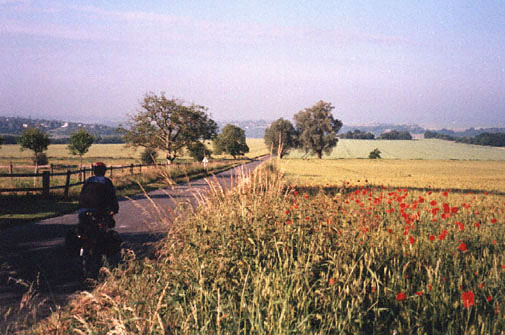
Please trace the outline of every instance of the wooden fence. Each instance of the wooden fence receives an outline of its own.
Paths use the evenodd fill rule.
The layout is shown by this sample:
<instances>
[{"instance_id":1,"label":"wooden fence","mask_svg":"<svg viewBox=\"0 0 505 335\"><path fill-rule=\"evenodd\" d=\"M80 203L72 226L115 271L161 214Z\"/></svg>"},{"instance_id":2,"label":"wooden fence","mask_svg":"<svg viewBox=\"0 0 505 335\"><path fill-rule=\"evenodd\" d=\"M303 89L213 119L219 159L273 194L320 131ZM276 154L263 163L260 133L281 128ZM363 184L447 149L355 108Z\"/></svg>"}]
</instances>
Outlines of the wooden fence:
<instances>
[{"instance_id":1,"label":"wooden fence","mask_svg":"<svg viewBox=\"0 0 505 335\"><path fill-rule=\"evenodd\" d=\"M41 192L42 196L48 198L51 190L64 189L64 197L67 199L70 187L82 185L87 175L91 176L92 172L92 168L84 168L73 171L69 169L65 172L54 173L54 166L46 165L48 166L38 166L38 169L50 169L47 171L32 173L0 173L0 178L33 177L36 185L37 178L42 178L42 187L5 188L0 188L0 193L31 192ZM128 170L131 175L135 174L135 169L138 169L137 173L142 174L142 167L147 167L152 165L134 164L126 165L111 166L107 167L106 175L109 174L112 178L114 170ZM51 179L58 176L66 176L64 185L51 185ZM81 177L79 182L71 183L71 176L77 174ZM15 168L30 168L34 166L15 166ZM12 172L14 167L11 165L8 171ZM5 166L0 166L0 168L5 168Z\"/></svg>"}]
</instances>

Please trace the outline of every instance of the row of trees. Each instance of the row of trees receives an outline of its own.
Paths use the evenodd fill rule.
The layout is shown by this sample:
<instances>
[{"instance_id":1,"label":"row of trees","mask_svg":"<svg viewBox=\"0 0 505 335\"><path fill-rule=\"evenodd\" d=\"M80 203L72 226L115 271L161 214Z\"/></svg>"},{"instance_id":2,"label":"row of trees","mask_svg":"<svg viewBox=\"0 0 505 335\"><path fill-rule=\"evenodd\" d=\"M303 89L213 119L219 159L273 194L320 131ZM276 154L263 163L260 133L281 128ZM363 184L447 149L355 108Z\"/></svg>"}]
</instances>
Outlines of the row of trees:
<instances>
[{"instance_id":1,"label":"row of trees","mask_svg":"<svg viewBox=\"0 0 505 335\"><path fill-rule=\"evenodd\" d=\"M342 126L342 122L334 118L332 114L333 107L331 103L320 101L313 106L305 109L294 115L295 126L289 121L282 118L275 121L265 130L264 140L266 145L271 148L272 153L277 155L281 158L288 154L291 149L296 148L302 149L307 154L316 155L320 160L323 154L330 154L338 141L337 134Z\"/></svg>"},{"instance_id":2,"label":"row of trees","mask_svg":"<svg viewBox=\"0 0 505 335\"><path fill-rule=\"evenodd\" d=\"M149 156L153 159L158 150L163 151L167 160L171 163L186 149L195 160L202 160L205 156L209 156L211 152L206 146L204 140L214 140L214 154L228 153L235 158L249 152L244 130L236 126L229 124L225 126L220 134L216 133L218 129L217 123L206 114L207 109L201 105L189 104L177 99L167 99L163 93L159 96L152 93L145 96L137 113L129 116L129 119L125 126L120 126L119 130L127 144L133 147L141 147L145 148L143 156ZM34 152L34 162L38 165L47 163L47 157L45 153L50 143L49 135L38 128L26 128L17 140L22 150L28 149ZM82 159L96 139L89 132L81 129L70 136L68 148L72 155L78 155L82 167Z\"/></svg>"},{"instance_id":3,"label":"row of trees","mask_svg":"<svg viewBox=\"0 0 505 335\"><path fill-rule=\"evenodd\" d=\"M431 138L453 141L470 144L474 144L478 145L489 146L505 147L505 133L491 133L487 132L481 133L472 137L457 137L432 131L426 131L424 134L424 138L428 139Z\"/></svg>"}]
</instances>

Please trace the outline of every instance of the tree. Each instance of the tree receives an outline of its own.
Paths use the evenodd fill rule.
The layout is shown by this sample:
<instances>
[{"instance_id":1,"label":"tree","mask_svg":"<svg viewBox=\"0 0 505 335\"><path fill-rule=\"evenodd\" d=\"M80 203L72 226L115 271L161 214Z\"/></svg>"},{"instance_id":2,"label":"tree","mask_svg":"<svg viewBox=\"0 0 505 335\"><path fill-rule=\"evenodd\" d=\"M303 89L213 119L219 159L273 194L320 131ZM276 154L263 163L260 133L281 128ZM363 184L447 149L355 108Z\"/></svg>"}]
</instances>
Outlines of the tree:
<instances>
[{"instance_id":1,"label":"tree","mask_svg":"<svg viewBox=\"0 0 505 335\"><path fill-rule=\"evenodd\" d=\"M0 149L2 145L4 141L4 140L2 136L0 136Z\"/></svg>"},{"instance_id":2,"label":"tree","mask_svg":"<svg viewBox=\"0 0 505 335\"><path fill-rule=\"evenodd\" d=\"M280 118L272 123L265 131L264 138L265 145L270 148L272 148L272 153L279 156L281 158L289 153L290 149L295 148L298 142L298 134L296 130L290 121Z\"/></svg>"},{"instance_id":3,"label":"tree","mask_svg":"<svg viewBox=\"0 0 505 335\"><path fill-rule=\"evenodd\" d=\"M412 138L411 134L407 131L403 131L391 130L393 131L386 132L382 134L378 137L378 139L395 140L412 140Z\"/></svg>"},{"instance_id":4,"label":"tree","mask_svg":"<svg viewBox=\"0 0 505 335\"><path fill-rule=\"evenodd\" d=\"M78 131L71 134L70 138L70 142L68 145L69 152L73 155L79 155L80 159L80 165L82 168L82 156L87 153L89 149L94 142L95 138L85 130L82 129Z\"/></svg>"},{"instance_id":5,"label":"tree","mask_svg":"<svg viewBox=\"0 0 505 335\"><path fill-rule=\"evenodd\" d=\"M204 157L208 157L211 155L211 151L207 148L205 144L199 141L198 141L188 146L188 151L190 156L197 162L201 162L204 158Z\"/></svg>"},{"instance_id":6,"label":"tree","mask_svg":"<svg viewBox=\"0 0 505 335\"><path fill-rule=\"evenodd\" d=\"M156 149L149 148L145 148L141 154L141 162L145 164L152 164L156 163L158 153Z\"/></svg>"},{"instance_id":7,"label":"tree","mask_svg":"<svg viewBox=\"0 0 505 335\"><path fill-rule=\"evenodd\" d=\"M244 130L236 126L229 124L227 124L223 129L214 142L214 153L218 154L225 153L232 155L234 159L239 155L242 155L249 152L249 148L246 143L246 139Z\"/></svg>"},{"instance_id":8,"label":"tree","mask_svg":"<svg viewBox=\"0 0 505 335\"><path fill-rule=\"evenodd\" d=\"M37 167L42 153L46 150L50 143L49 136L39 128L26 128L22 133L18 140L18 144L21 146L20 150L28 149L34 151L33 161Z\"/></svg>"},{"instance_id":9,"label":"tree","mask_svg":"<svg viewBox=\"0 0 505 335\"><path fill-rule=\"evenodd\" d=\"M338 143L337 134L342 126L342 122L339 120L334 118L331 112L334 108L331 104L323 101L320 101L313 106L297 113L294 117L296 123L296 127L299 135L299 147L303 149L305 153L316 154L319 159L321 159L323 153L330 154L333 149Z\"/></svg>"},{"instance_id":10,"label":"tree","mask_svg":"<svg viewBox=\"0 0 505 335\"><path fill-rule=\"evenodd\" d=\"M205 107L193 104L189 105L182 101L177 99L167 99L163 92L159 97L153 93L148 93L143 99L140 109L136 115L130 115L130 119L126 122L126 127L120 126L119 131L123 134L123 138L130 146L158 149L166 153L166 158L170 163L177 158L182 149L197 141L204 140L209 140L215 138L218 128L216 123L207 116Z\"/></svg>"}]
</instances>

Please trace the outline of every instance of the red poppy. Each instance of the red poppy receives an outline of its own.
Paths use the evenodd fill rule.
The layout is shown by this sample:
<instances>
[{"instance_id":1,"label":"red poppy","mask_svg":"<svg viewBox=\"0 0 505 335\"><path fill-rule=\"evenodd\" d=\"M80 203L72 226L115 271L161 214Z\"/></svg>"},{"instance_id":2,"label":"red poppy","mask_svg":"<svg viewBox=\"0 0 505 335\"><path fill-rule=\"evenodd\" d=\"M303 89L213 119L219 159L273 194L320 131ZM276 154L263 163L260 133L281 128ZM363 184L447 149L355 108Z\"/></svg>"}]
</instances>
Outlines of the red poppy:
<instances>
[{"instance_id":1,"label":"red poppy","mask_svg":"<svg viewBox=\"0 0 505 335\"><path fill-rule=\"evenodd\" d=\"M497 219L495 218L494 217L491 221L492 225L493 224L497 223Z\"/></svg>"},{"instance_id":2,"label":"red poppy","mask_svg":"<svg viewBox=\"0 0 505 335\"><path fill-rule=\"evenodd\" d=\"M308 198L308 194L304 194L304 198L307 199Z\"/></svg>"},{"instance_id":3,"label":"red poppy","mask_svg":"<svg viewBox=\"0 0 505 335\"><path fill-rule=\"evenodd\" d=\"M335 284L336 284L336 279L332 277L333 278L329 278L328 284L331 286Z\"/></svg>"},{"instance_id":4,"label":"red poppy","mask_svg":"<svg viewBox=\"0 0 505 335\"><path fill-rule=\"evenodd\" d=\"M501 267L503 269L505 269L505 265L502 264Z\"/></svg>"},{"instance_id":5,"label":"red poppy","mask_svg":"<svg viewBox=\"0 0 505 335\"><path fill-rule=\"evenodd\" d=\"M482 225L480 223L476 222L474 223L476 224L474 224L476 228L478 228Z\"/></svg>"},{"instance_id":6,"label":"red poppy","mask_svg":"<svg viewBox=\"0 0 505 335\"><path fill-rule=\"evenodd\" d=\"M463 252L467 250L467 247L465 243L463 242L462 241L458 247L459 250Z\"/></svg>"},{"instance_id":7,"label":"red poppy","mask_svg":"<svg viewBox=\"0 0 505 335\"><path fill-rule=\"evenodd\" d=\"M497 243L497 241L495 240L493 240L493 244L496 245Z\"/></svg>"},{"instance_id":8,"label":"red poppy","mask_svg":"<svg viewBox=\"0 0 505 335\"><path fill-rule=\"evenodd\" d=\"M405 293L401 292L396 295L396 300L398 301L402 301L407 298L406 297Z\"/></svg>"},{"instance_id":9,"label":"red poppy","mask_svg":"<svg viewBox=\"0 0 505 335\"><path fill-rule=\"evenodd\" d=\"M389 234L390 233L393 233L393 229L389 228L391 229L388 229Z\"/></svg>"},{"instance_id":10,"label":"red poppy","mask_svg":"<svg viewBox=\"0 0 505 335\"><path fill-rule=\"evenodd\" d=\"M481 288L485 287L484 286L484 283L479 283L478 287Z\"/></svg>"},{"instance_id":11,"label":"red poppy","mask_svg":"<svg viewBox=\"0 0 505 335\"><path fill-rule=\"evenodd\" d=\"M491 302L492 300L492 296L488 296L487 299L488 302Z\"/></svg>"},{"instance_id":12,"label":"red poppy","mask_svg":"<svg viewBox=\"0 0 505 335\"><path fill-rule=\"evenodd\" d=\"M421 296L425 293L423 291L419 291L415 293L417 294L415 295Z\"/></svg>"},{"instance_id":13,"label":"red poppy","mask_svg":"<svg viewBox=\"0 0 505 335\"><path fill-rule=\"evenodd\" d=\"M435 236L433 235L429 235L429 239L430 241L434 241L435 240Z\"/></svg>"},{"instance_id":14,"label":"red poppy","mask_svg":"<svg viewBox=\"0 0 505 335\"><path fill-rule=\"evenodd\" d=\"M448 192L443 192L443 196L447 197L448 196Z\"/></svg>"},{"instance_id":15,"label":"red poppy","mask_svg":"<svg viewBox=\"0 0 505 335\"><path fill-rule=\"evenodd\" d=\"M469 290L470 291L463 292L461 296L464 304L464 307L467 309L474 305L474 295L473 291Z\"/></svg>"},{"instance_id":16,"label":"red poppy","mask_svg":"<svg viewBox=\"0 0 505 335\"><path fill-rule=\"evenodd\" d=\"M440 240L444 240L446 237L448 233L448 232L447 230L443 230L439 237Z\"/></svg>"},{"instance_id":17,"label":"red poppy","mask_svg":"<svg viewBox=\"0 0 505 335\"><path fill-rule=\"evenodd\" d=\"M431 291L433 287L432 284L429 284L428 287L429 291Z\"/></svg>"},{"instance_id":18,"label":"red poppy","mask_svg":"<svg viewBox=\"0 0 505 335\"><path fill-rule=\"evenodd\" d=\"M291 212L287 209L285 212L286 215L289 215L290 213Z\"/></svg>"},{"instance_id":19,"label":"red poppy","mask_svg":"<svg viewBox=\"0 0 505 335\"><path fill-rule=\"evenodd\" d=\"M414 237L412 236L409 237L409 242L410 244L414 244L416 241Z\"/></svg>"},{"instance_id":20,"label":"red poppy","mask_svg":"<svg viewBox=\"0 0 505 335\"><path fill-rule=\"evenodd\" d=\"M372 286L371 291L373 293L377 292L376 291L376 287L374 286Z\"/></svg>"},{"instance_id":21,"label":"red poppy","mask_svg":"<svg viewBox=\"0 0 505 335\"><path fill-rule=\"evenodd\" d=\"M436 206L437 205L437 201L433 200L430 202L431 207L432 206Z\"/></svg>"}]
</instances>

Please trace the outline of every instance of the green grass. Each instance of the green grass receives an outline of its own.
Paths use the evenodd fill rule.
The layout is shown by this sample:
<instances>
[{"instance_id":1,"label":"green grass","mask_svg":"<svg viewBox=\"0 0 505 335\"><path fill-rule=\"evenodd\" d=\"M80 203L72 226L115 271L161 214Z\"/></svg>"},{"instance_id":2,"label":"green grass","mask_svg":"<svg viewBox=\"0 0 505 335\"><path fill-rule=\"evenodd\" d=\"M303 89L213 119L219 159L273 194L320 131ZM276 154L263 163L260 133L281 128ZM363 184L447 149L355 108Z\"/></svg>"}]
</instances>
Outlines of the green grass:
<instances>
[{"instance_id":1,"label":"green grass","mask_svg":"<svg viewBox=\"0 0 505 335\"><path fill-rule=\"evenodd\" d=\"M496 160L501 161L505 160L505 150L502 148L473 145L453 142L435 139L407 140L364 140L340 139L337 146L329 156L323 156L324 159L368 158L369 153L377 147L381 152L381 158L386 159L445 160ZM295 149L287 158L300 158L304 157L304 152Z\"/></svg>"}]
</instances>

